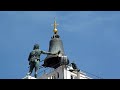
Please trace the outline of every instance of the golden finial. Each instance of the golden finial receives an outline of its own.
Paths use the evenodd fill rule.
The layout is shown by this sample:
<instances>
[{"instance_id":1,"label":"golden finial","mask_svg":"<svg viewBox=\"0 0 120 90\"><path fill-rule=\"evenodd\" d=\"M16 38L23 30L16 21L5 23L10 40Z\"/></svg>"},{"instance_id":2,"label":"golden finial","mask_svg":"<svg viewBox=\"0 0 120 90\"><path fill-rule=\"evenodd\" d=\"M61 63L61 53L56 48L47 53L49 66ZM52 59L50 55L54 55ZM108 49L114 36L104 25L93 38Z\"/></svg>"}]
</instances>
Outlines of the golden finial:
<instances>
[{"instance_id":1,"label":"golden finial","mask_svg":"<svg viewBox=\"0 0 120 90\"><path fill-rule=\"evenodd\" d=\"M54 18L54 25L53 23L54 28L53 31L55 35L58 31L56 27L60 24L57 24L56 22L56 18Z\"/></svg>"}]
</instances>

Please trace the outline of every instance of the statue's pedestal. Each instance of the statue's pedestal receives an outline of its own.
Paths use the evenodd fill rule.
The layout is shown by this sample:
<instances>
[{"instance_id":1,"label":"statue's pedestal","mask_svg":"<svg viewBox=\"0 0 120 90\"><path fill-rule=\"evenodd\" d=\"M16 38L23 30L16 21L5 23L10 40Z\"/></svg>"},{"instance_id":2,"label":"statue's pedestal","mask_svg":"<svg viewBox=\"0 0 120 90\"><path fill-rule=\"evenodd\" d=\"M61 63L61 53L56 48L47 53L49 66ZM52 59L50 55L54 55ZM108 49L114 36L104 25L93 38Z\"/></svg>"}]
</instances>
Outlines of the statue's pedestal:
<instances>
[{"instance_id":1,"label":"statue's pedestal","mask_svg":"<svg viewBox=\"0 0 120 90\"><path fill-rule=\"evenodd\" d=\"M37 79L35 77L29 76L25 76L25 77L21 79Z\"/></svg>"}]
</instances>

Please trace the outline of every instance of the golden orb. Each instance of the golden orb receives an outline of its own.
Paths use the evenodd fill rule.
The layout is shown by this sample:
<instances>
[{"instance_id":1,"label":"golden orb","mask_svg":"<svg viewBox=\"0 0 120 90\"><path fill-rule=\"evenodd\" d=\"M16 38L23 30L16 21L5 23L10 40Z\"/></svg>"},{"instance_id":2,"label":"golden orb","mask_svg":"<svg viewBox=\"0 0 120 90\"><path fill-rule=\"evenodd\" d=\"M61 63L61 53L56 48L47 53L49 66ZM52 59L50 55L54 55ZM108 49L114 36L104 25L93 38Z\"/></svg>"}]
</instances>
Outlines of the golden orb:
<instances>
[{"instance_id":1,"label":"golden orb","mask_svg":"<svg viewBox=\"0 0 120 90\"><path fill-rule=\"evenodd\" d=\"M59 31L56 29L54 29L53 32L56 33Z\"/></svg>"}]
</instances>

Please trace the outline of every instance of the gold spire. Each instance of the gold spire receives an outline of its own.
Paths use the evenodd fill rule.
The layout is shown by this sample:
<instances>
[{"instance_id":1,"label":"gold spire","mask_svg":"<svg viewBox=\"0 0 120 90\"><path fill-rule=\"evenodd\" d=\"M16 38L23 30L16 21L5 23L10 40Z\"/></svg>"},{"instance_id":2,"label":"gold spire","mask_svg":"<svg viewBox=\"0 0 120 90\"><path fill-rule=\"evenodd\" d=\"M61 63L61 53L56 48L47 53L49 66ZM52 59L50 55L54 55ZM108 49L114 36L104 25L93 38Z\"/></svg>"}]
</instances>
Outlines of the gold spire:
<instances>
[{"instance_id":1,"label":"gold spire","mask_svg":"<svg viewBox=\"0 0 120 90\"><path fill-rule=\"evenodd\" d=\"M54 25L53 23L54 28L53 31L55 35L58 31L56 27L60 24L57 24L56 22L56 18L54 18Z\"/></svg>"}]
</instances>

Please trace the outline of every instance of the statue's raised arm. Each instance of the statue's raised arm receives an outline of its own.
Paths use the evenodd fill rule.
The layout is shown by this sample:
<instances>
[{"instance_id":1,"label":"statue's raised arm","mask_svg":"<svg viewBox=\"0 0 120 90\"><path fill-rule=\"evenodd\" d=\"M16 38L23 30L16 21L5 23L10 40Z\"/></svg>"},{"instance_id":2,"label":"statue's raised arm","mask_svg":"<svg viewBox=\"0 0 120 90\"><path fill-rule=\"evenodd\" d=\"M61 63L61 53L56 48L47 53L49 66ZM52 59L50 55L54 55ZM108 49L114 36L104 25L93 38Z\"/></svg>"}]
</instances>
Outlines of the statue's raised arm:
<instances>
[{"instance_id":1,"label":"statue's raised arm","mask_svg":"<svg viewBox=\"0 0 120 90\"><path fill-rule=\"evenodd\" d=\"M43 51L41 51L42 54L46 54L53 55L59 55L60 53L60 51L59 51L55 53Z\"/></svg>"}]
</instances>

